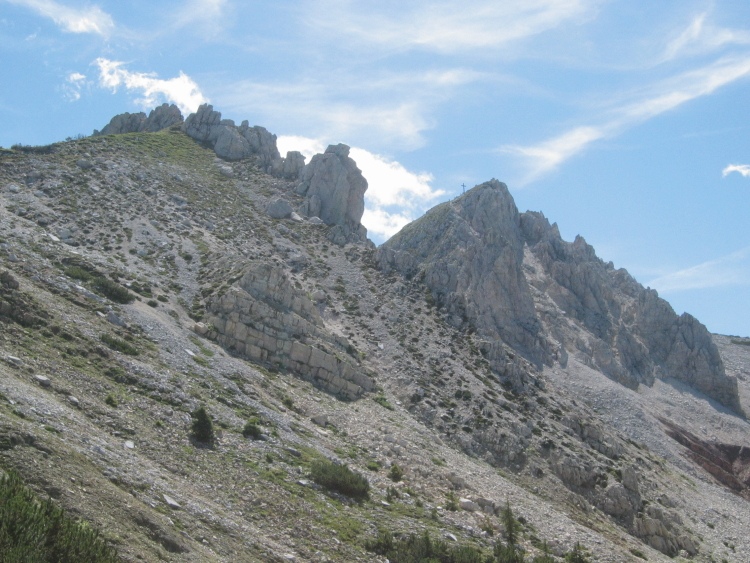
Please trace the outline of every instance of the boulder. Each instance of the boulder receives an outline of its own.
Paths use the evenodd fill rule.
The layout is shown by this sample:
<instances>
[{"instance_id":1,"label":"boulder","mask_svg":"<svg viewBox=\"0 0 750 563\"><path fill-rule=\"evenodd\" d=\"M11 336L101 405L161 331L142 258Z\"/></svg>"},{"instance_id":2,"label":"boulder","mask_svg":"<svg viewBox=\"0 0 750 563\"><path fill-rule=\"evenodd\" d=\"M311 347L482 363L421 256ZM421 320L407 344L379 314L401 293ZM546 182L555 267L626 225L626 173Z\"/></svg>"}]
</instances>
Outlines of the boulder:
<instances>
[{"instance_id":1,"label":"boulder","mask_svg":"<svg viewBox=\"0 0 750 563\"><path fill-rule=\"evenodd\" d=\"M278 198L274 200L267 206L266 211L271 218L278 219L282 219L291 217L293 210L292 206L285 200L281 198Z\"/></svg>"},{"instance_id":2,"label":"boulder","mask_svg":"<svg viewBox=\"0 0 750 563\"><path fill-rule=\"evenodd\" d=\"M226 160L233 161L241 160L249 157L252 153L250 143L240 134L236 128L226 125L221 125L216 128L215 132L216 138L214 146L214 150L217 156Z\"/></svg>"}]
</instances>

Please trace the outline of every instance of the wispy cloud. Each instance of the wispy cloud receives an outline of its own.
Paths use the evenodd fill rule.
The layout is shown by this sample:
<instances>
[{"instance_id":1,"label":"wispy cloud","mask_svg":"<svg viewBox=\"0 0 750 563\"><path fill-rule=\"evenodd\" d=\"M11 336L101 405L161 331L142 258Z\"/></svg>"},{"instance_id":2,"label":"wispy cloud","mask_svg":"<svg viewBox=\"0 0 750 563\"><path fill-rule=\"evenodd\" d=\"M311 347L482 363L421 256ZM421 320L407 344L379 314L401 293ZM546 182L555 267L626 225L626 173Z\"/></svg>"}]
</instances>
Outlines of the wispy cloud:
<instances>
[{"instance_id":1,"label":"wispy cloud","mask_svg":"<svg viewBox=\"0 0 750 563\"><path fill-rule=\"evenodd\" d=\"M63 86L63 91L66 98L70 101L78 101L81 97L81 90L84 85L86 80L86 76L78 72L74 72L69 74Z\"/></svg>"},{"instance_id":2,"label":"wispy cloud","mask_svg":"<svg viewBox=\"0 0 750 563\"><path fill-rule=\"evenodd\" d=\"M181 29L188 26L200 28L209 35L214 35L218 33L223 29L225 23L226 10L228 6L228 0L190 0L174 12L174 22L172 26L173 29Z\"/></svg>"},{"instance_id":3,"label":"wispy cloud","mask_svg":"<svg viewBox=\"0 0 750 563\"><path fill-rule=\"evenodd\" d=\"M669 41L659 62L670 61L683 56L693 56L713 52L728 45L750 45L750 31L732 29L715 26L709 20L709 14L705 12L694 17L688 26Z\"/></svg>"},{"instance_id":4,"label":"wispy cloud","mask_svg":"<svg viewBox=\"0 0 750 563\"><path fill-rule=\"evenodd\" d=\"M73 33L91 33L109 37L115 26L112 17L97 6L91 6L84 8L73 8L52 0L5 0L9 3L27 7L45 17L52 19L63 31Z\"/></svg>"},{"instance_id":5,"label":"wispy cloud","mask_svg":"<svg viewBox=\"0 0 750 563\"><path fill-rule=\"evenodd\" d=\"M722 171L722 177L725 177L731 173L734 172L738 173L744 177L750 177L750 165L743 164L739 165L732 164L725 167Z\"/></svg>"},{"instance_id":6,"label":"wispy cloud","mask_svg":"<svg viewBox=\"0 0 750 563\"><path fill-rule=\"evenodd\" d=\"M439 71L373 73L364 76L335 72L323 72L318 76L293 83L264 84L253 81L243 81L227 85L217 97L217 102L230 113L241 115L251 113L264 119L266 123L277 123L276 130L289 129L304 133L308 132L317 136L355 143L412 149L425 145L424 133L435 125L432 115L436 108L450 98L457 88L477 81L490 79L486 74L458 68Z\"/></svg>"},{"instance_id":7,"label":"wispy cloud","mask_svg":"<svg viewBox=\"0 0 750 563\"><path fill-rule=\"evenodd\" d=\"M196 111L200 104L208 102L198 86L191 78L181 71L178 77L169 79L159 79L155 73L132 72L122 68L125 63L98 57L93 63L99 68L99 85L116 91L121 86L130 91L138 92L142 97L136 98L135 102L145 108L151 108L165 100L172 103L176 104L184 115Z\"/></svg>"},{"instance_id":8,"label":"wispy cloud","mask_svg":"<svg viewBox=\"0 0 750 563\"><path fill-rule=\"evenodd\" d=\"M426 208L446 193L432 187L433 177L427 173L414 173L396 161L355 146L350 151L350 156L354 160L368 182L368 189L365 194L365 212L361 222L367 227L369 236L377 242L381 242L388 238L425 211ZM320 139L313 139L296 136L280 136L276 144L283 155L290 150L298 150L307 157L307 163L314 154L323 152L327 143Z\"/></svg>"},{"instance_id":9,"label":"wispy cloud","mask_svg":"<svg viewBox=\"0 0 750 563\"><path fill-rule=\"evenodd\" d=\"M592 18L600 0L527 0L523 2L500 2L489 0L473 2L470 10L460 3L444 1L439 2L422 0L408 3L389 1L373 4L340 0L325 0L311 5L305 19L319 32L330 37L347 36L348 40L356 44L376 45L380 48L395 50L419 49L442 53L453 53L470 50L495 48L542 33L568 22Z\"/></svg>"},{"instance_id":10,"label":"wispy cloud","mask_svg":"<svg viewBox=\"0 0 750 563\"><path fill-rule=\"evenodd\" d=\"M646 285L654 288L663 293L667 293L680 291L742 285L750 285L750 247L746 247L729 255L661 276L651 281Z\"/></svg>"},{"instance_id":11,"label":"wispy cloud","mask_svg":"<svg viewBox=\"0 0 750 563\"><path fill-rule=\"evenodd\" d=\"M534 145L502 145L498 152L519 155L526 167L526 174L520 185L526 184L557 168L563 162L585 150L591 143L618 135L630 128L678 107L694 99L711 94L722 87L750 75L750 56L723 58L709 65L680 74L624 96L610 109L602 112L596 124L577 126L557 136Z\"/></svg>"}]
</instances>

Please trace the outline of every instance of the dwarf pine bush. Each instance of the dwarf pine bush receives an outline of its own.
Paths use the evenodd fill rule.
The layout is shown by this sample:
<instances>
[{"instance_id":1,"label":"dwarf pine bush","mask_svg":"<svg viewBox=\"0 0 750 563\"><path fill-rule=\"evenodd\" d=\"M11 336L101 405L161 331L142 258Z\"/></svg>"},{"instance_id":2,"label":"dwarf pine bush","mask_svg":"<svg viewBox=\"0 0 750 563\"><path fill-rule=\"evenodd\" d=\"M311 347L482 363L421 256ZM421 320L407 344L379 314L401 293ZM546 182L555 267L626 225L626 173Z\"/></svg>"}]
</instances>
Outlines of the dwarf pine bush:
<instances>
[{"instance_id":1,"label":"dwarf pine bush","mask_svg":"<svg viewBox=\"0 0 750 563\"><path fill-rule=\"evenodd\" d=\"M311 475L313 480L318 484L332 491L338 492L355 499L360 500L369 498L369 483L367 479L360 474L353 471L346 466L337 464L327 460L317 460L311 464Z\"/></svg>"},{"instance_id":2,"label":"dwarf pine bush","mask_svg":"<svg viewBox=\"0 0 750 563\"><path fill-rule=\"evenodd\" d=\"M42 501L29 489L25 487L17 473L11 471L0 475L0 559L5 563L77 563L81 562L100 563L114 563L119 561L115 550L106 544L97 531L84 523L73 520L50 500Z\"/></svg>"}]
</instances>

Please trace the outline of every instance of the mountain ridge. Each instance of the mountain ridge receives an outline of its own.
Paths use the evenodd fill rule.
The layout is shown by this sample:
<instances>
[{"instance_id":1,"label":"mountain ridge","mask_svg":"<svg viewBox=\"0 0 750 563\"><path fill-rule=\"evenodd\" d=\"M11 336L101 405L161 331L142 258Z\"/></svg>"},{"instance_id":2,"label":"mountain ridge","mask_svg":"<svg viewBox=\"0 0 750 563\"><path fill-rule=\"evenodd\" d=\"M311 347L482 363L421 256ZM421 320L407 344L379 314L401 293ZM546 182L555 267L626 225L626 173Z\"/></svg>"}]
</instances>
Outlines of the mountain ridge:
<instances>
[{"instance_id":1,"label":"mountain ridge","mask_svg":"<svg viewBox=\"0 0 750 563\"><path fill-rule=\"evenodd\" d=\"M523 518L522 545L529 557L539 555L545 539L558 560L580 541L597 561L670 560L748 560L750 546L741 531L750 523L745 469L731 456L746 441L747 421L740 415L750 373L748 346L710 334L691 317L680 317L626 273L602 262L582 237L568 244L540 212L519 213L506 186L494 180L440 205L376 250L356 226L364 178L334 147L337 160L318 171L336 190L298 190L306 165L292 175L257 151L236 160L220 157L219 135L235 140L253 128L234 125L206 106L207 139L193 139L179 121L158 132L144 131L142 118L117 120L139 130L5 152L0 157L0 327L0 460L61 504L101 528L125 560L223 561L348 561L377 559L364 546L383 527L402 535L417 529L489 552L504 530L500 513L507 502ZM345 463L369 478L372 500L358 505L315 486L307 472L321 457ZM205 405L218 432L210 448L190 439L190 413ZM357 201L324 220L308 213L350 195ZM244 436L248 423L258 429L260 441ZM398 465L403 480L391 481L387 469Z\"/></svg>"}]
</instances>

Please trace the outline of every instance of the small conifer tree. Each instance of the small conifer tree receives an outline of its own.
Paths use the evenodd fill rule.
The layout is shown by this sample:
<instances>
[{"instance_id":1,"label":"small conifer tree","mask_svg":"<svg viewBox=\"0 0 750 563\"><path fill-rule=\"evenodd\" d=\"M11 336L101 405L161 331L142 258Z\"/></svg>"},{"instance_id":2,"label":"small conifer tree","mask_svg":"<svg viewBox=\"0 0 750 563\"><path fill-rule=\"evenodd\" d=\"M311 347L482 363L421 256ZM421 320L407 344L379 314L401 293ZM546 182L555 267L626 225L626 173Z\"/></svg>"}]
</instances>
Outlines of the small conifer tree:
<instances>
[{"instance_id":1,"label":"small conifer tree","mask_svg":"<svg viewBox=\"0 0 750 563\"><path fill-rule=\"evenodd\" d=\"M193 421L191 429L191 434L196 441L209 444L214 442L214 438L213 423L204 406L201 406L192 413Z\"/></svg>"}]
</instances>

